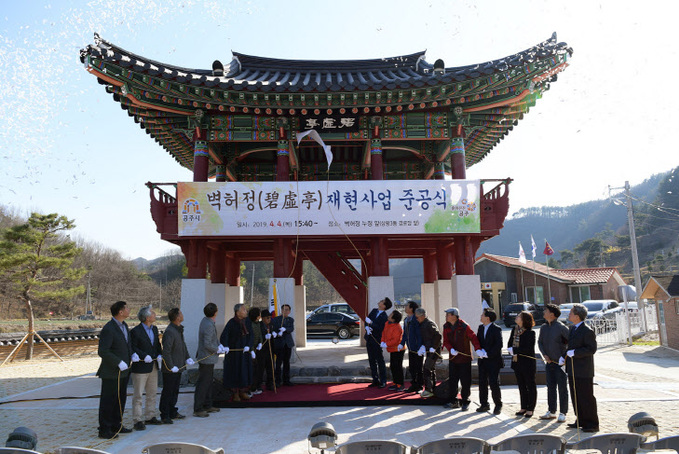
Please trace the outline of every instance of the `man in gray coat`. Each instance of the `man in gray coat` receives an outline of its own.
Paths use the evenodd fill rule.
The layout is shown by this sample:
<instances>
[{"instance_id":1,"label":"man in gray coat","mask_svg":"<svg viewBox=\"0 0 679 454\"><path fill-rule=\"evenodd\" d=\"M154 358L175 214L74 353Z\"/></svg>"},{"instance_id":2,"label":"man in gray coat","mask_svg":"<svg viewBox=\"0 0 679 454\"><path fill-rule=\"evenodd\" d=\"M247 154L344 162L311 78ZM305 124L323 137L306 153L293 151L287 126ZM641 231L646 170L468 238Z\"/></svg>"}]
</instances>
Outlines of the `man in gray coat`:
<instances>
[{"instance_id":1,"label":"man in gray coat","mask_svg":"<svg viewBox=\"0 0 679 454\"><path fill-rule=\"evenodd\" d=\"M184 319L183 315L179 308L173 308L168 313L168 318L170 322L163 335L163 349L162 353L163 361L163 388L160 401L160 413L162 424L172 424L174 419L182 419L186 417L179 413L176 406L181 378L181 369L194 364L188 352L183 333L184 328L181 324Z\"/></svg>"},{"instance_id":2,"label":"man in gray coat","mask_svg":"<svg viewBox=\"0 0 679 454\"><path fill-rule=\"evenodd\" d=\"M223 352L219 343L215 321L218 310L217 306L213 303L208 303L203 309L205 316L201 321L199 328L199 332L198 347L196 357L199 361L199 374L195 389L194 400L194 411L193 415L196 417L206 417L213 412L218 412L221 410L212 406L212 389L214 366L218 362L219 354Z\"/></svg>"},{"instance_id":3,"label":"man in gray coat","mask_svg":"<svg viewBox=\"0 0 679 454\"><path fill-rule=\"evenodd\" d=\"M559 364L560 358L565 357L568 345L569 332L567 327L557 319L562 314L558 306L546 303L544 310L544 318L546 323L541 327L538 340L538 346L546 363L545 367L548 402L548 411L539 419L557 419L557 422L565 422L568 409L567 375ZM558 391L560 413L557 418L557 389Z\"/></svg>"}]
</instances>

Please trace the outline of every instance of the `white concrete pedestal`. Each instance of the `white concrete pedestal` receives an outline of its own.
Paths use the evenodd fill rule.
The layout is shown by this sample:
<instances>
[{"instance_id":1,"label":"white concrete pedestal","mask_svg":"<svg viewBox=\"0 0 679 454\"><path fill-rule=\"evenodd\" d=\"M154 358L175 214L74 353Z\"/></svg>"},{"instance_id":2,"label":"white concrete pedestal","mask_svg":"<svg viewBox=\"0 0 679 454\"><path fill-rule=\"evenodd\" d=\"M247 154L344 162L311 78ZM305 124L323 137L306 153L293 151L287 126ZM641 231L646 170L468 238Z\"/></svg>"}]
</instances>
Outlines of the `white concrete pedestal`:
<instances>
[{"instance_id":1,"label":"white concrete pedestal","mask_svg":"<svg viewBox=\"0 0 679 454\"><path fill-rule=\"evenodd\" d=\"M394 286L393 277L389 276L372 276L368 278L368 306L366 316L369 314L372 309L377 308L378 302L387 297L394 302ZM361 346L365 346L365 339L363 338L365 327L365 321L364 318L361 322L360 340ZM389 314L393 311L393 307L386 312Z\"/></svg>"},{"instance_id":2,"label":"white concrete pedestal","mask_svg":"<svg viewBox=\"0 0 679 454\"><path fill-rule=\"evenodd\" d=\"M480 323L480 316L482 312L482 300L480 288L480 275L455 275L452 279L452 289L453 295L452 297L453 305L459 309L461 318L467 322L474 330Z\"/></svg>"},{"instance_id":3,"label":"white concrete pedestal","mask_svg":"<svg viewBox=\"0 0 679 454\"><path fill-rule=\"evenodd\" d=\"M435 292L435 305L434 312L430 314L428 313L429 318L433 320L441 331L442 332L445 321L444 310L454 306L451 280L446 279L444 280L438 280L434 282Z\"/></svg>"},{"instance_id":4,"label":"white concrete pedestal","mask_svg":"<svg viewBox=\"0 0 679 454\"><path fill-rule=\"evenodd\" d=\"M426 310L428 315L433 316L436 312L436 292L435 283L421 283L421 302L420 307ZM405 316L405 312L403 315Z\"/></svg>"},{"instance_id":5,"label":"white concrete pedestal","mask_svg":"<svg viewBox=\"0 0 679 454\"><path fill-rule=\"evenodd\" d=\"M295 321L295 345L298 347L306 347L307 338L306 337L307 333L306 326L306 287L302 285L296 285L294 291L294 305L293 305L295 313L299 314Z\"/></svg>"},{"instance_id":6,"label":"white concrete pedestal","mask_svg":"<svg viewBox=\"0 0 679 454\"><path fill-rule=\"evenodd\" d=\"M204 316L203 309L207 302L209 295L211 295L211 282L207 279L183 279L181 291L181 310L184 316L184 320L182 324L184 327L184 337L190 357L194 357L196 353L198 344L198 331L201 320Z\"/></svg>"}]
</instances>

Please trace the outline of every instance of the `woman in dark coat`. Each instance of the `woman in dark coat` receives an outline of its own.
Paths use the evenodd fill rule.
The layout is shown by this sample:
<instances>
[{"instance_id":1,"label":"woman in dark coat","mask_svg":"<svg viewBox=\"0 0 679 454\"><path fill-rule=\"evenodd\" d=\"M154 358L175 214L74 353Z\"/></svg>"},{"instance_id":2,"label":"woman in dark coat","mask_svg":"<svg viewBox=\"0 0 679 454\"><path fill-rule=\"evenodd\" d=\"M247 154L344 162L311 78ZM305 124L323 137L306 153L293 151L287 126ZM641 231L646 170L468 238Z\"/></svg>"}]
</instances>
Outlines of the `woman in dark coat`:
<instances>
[{"instance_id":1,"label":"woman in dark coat","mask_svg":"<svg viewBox=\"0 0 679 454\"><path fill-rule=\"evenodd\" d=\"M233 396L233 401L237 402L243 400L247 400L250 398L247 392L252 381L253 371L253 361L252 354L253 352L251 328L248 328L249 323L245 323L248 314L247 307L242 304L235 304L234 309L235 315L226 325L220 337L220 341L221 345L229 349L224 360L224 368L223 387L231 389Z\"/></svg>"},{"instance_id":2,"label":"woman in dark coat","mask_svg":"<svg viewBox=\"0 0 679 454\"><path fill-rule=\"evenodd\" d=\"M518 417L522 415L527 418L532 417L535 408L537 396L536 377L536 368L535 349L536 339L535 332L532 328L535 324L531 313L523 311L516 316L516 325L512 330L508 343L508 350L512 357L511 368L514 370L520 394L521 410L515 413Z\"/></svg>"}]
</instances>

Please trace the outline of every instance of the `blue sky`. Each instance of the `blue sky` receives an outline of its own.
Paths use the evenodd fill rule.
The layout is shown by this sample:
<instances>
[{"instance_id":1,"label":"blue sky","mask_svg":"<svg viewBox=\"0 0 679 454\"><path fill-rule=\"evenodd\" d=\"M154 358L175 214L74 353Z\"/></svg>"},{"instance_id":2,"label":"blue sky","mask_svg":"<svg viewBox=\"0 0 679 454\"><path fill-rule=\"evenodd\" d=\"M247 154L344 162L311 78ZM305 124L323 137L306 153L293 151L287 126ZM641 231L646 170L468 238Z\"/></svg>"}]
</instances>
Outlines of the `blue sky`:
<instances>
[{"instance_id":1,"label":"blue sky","mask_svg":"<svg viewBox=\"0 0 679 454\"><path fill-rule=\"evenodd\" d=\"M670 82L677 57L674 32L677 7L673 2L587 1L552 2L534 1L349 1L339 2L297 1L150 1L108 0L0 2L0 203L25 215L31 211L58 212L76 220L78 236L117 249L127 258L159 256L173 247L159 240L149 214L149 197L144 182L189 181L193 178L143 132L81 66L77 51L93 41L93 32L133 53L178 66L210 69L213 60L230 61L232 51L278 58L313 59L353 59L387 57L427 50L427 61L442 58L449 67L486 61L518 52L548 38L554 31L575 50L570 67L520 123L483 162L467 170L470 178L513 178L510 213L526 206L565 205L606 197L608 185L621 187L627 179L633 184L678 165L674 134L675 107L679 97Z\"/></svg>"}]
</instances>

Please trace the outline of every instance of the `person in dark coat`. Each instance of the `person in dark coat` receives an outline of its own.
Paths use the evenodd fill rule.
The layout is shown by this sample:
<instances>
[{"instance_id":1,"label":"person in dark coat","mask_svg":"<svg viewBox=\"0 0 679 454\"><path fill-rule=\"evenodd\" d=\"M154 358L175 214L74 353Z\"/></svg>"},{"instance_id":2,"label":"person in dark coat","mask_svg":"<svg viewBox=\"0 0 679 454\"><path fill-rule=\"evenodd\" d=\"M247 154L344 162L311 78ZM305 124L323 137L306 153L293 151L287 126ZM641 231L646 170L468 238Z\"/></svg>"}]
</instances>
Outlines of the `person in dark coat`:
<instances>
[{"instance_id":1,"label":"person in dark coat","mask_svg":"<svg viewBox=\"0 0 679 454\"><path fill-rule=\"evenodd\" d=\"M599 422L597 408L597 402L593 392L594 363L593 356L597 349L596 335L590 327L583 322L587 317L587 308L581 304L574 304L569 315L569 319L573 324L570 329L566 357L562 358L561 365L565 361L568 376L570 393L576 416L576 422L567 425L572 428L580 427L583 432L593 433L599 431Z\"/></svg>"},{"instance_id":2,"label":"person in dark coat","mask_svg":"<svg viewBox=\"0 0 679 454\"><path fill-rule=\"evenodd\" d=\"M152 310L150 305L139 310L138 315L140 323L131 330L131 345L133 353L139 360L133 363L130 369L131 377L133 384L133 418L135 430L144 430L147 424L157 425L162 423L156 416L157 410L157 395L159 366L157 364L159 357L162 362L162 352L158 329L154 324L157 314ZM144 393L146 395L144 412L142 411L143 397Z\"/></svg>"},{"instance_id":3,"label":"person in dark coat","mask_svg":"<svg viewBox=\"0 0 679 454\"><path fill-rule=\"evenodd\" d=\"M223 351L219 341L215 322L217 317L218 309L217 305L211 302L203 307L204 317L199 324L198 341L198 345L196 353L196 357L199 361L199 373L195 388L194 397L194 416L199 417L207 417L211 413L215 413L221 410L213 406L213 397L212 386L214 378L214 368L218 361L220 355Z\"/></svg>"},{"instance_id":4,"label":"person in dark coat","mask_svg":"<svg viewBox=\"0 0 679 454\"><path fill-rule=\"evenodd\" d=\"M479 399L481 406L477 408L476 412L485 412L490 410L488 395L488 386L490 388L494 405L493 414L498 415L501 413L502 405L501 393L499 381L499 374L504 365L502 357L502 329L494 323L497 318L497 314L493 310L488 308L483 311L480 320L482 324L478 327L477 335L483 354L478 360L479 388Z\"/></svg>"},{"instance_id":5,"label":"person in dark coat","mask_svg":"<svg viewBox=\"0 0 679 454\"><path fill-rule=\"evenodd\" d=\"M290 317L291 307L287 304L283 304L281 307L282 314L274 318L272 323L274 342L274 352L276 356L275 377L277 387L282 384L286 386L294 386L290 379L290 361L294 344L295 346L293 334L294 330L294 319Z\"/></svg>"},{"instance_id":6,"label":"person in dark coat","mask_svg":"<svg viewBox=\"0 0 679 454\"><path fill-rule=\"evenodd\" d=\"M393 306L391 301L388 297L378 302L377 308L373 309L365 320L366 325L364 338L366 341L367 354L372 377L372 382L368 387L377 387L382 388L386 387L387 376L386 371L386 366L381 346L382 332L389 316L385 313Z\"/></svg>"},{"instance_id":7,"label":"person in dark coat","mask_svg":"<svg viewBox=\"0 0 679 454\"><path fill-rule=\"evenodd\" d=\"M537 398L535 346L536 342L535 332L532 328L535 324L531 312L523 311L516 316L516 325L512 330L508 343L508 351L512 356L511 368L514 370L520 394L521 409L515 414L518 416L532 417L535 407Z\"/></svg>"},{"instance_id":8,"label":"person in dark coat","mask_svg":"<svg viewBox=\"0 0 679 454\"><path fill-rule=\"evenodd\" d=\"M539 418L544 420L556 419L560 423L565 422L568 409L567 375L559 363L561 358L565 357L568 345L569 331L567 327L558 320L561 312L558 306L551 304L546 304L544 310L545 323L541 327L538 338L538 347L544 358L548 401L548 411ZM559 407L560 412L557 417L557 390Z\"/></svg>"},{"instance_id":9,"label":"person in dark coat","mask_svg":"<svg viewBox=\"0 0 679 454\"><path fill-rule=\"evenodd\" d=\"M164 332L162 344L163 348L163 366L162 370L163 376L163 388L161 394L159 407L162 424L173 424L173 419L184 419L185 415L180 414L176 405L178 397L182 373L181 371L187 366L195 364L188 352L184 337L184 328L182 324L184 318L183 314L179 308L173 308L168 313L169 324Z\"/></svg>"},{"instance_id":10,"label":"person in dark coat","mask_svg":"<svg viewBox=\"0 0 679 454\"><path fill-rule=\"evenodd\" d=\"M408 301L405 308L406 316L404 320L404 330L401 345L408 348L408 354L409 370L411 377L411 385L403 391L406 392L412 392L416 393L422 390L423 386L423 357L417 353L422 344L422 340L420 332L420 326L415 315L415 310L420 307L415 301Z\"/></svg>"},{"instance_id":11,"label":"person in dark coat","mask_svg":"<svg viewBox=\"0 0 679 454\"><path fill-rule=\"evenodd\" d=\"M252 333L252 343L255 354L253 365L253 378L248 392L252 395L260 395L262 392L258 378L263 375L263 371L261 370L264 366L262 359L264 355L262 351L265 339L261 327L261 308L253 307L248 310L248 316L246 320L247 329Z\"/></svg>"},{"instance_id":12,"label":"person in dark coat","mask_svg":"<svg viewBox=\"0 0 679 454\"><path fill-rule=\"evenodd\" d=\"M258 324L264 339L263 346L256 354L256 362L254 379L253 383L257 386L257 390L262 391L262 383L266 383L267 390L274 391L273 356L273 342L272 331L273 331L271 314L268 309L261 310L261 320Z\"/></svg>"},{"instance_id":13,"label":"person in dark coat","mask_svg":"<svg viewBox=\"0 0 679 454\"><path fill-rule=\"evenodd\" d=\"M127 386L129 379L129 367L132 355L131 338L128 327L124 320L129 317L130 311L125 301L118 301L111 306L112 319L102 329L99 337L98 354L101 358L101 363L96 375L102 379L99 407L99 423L98 434L100 438L109 439L117 437L117 433L128 433L133 430L122 426L122 418L125 408L127 393Z\"/></svg>"},{"instance_id":14,"label":"person in dark coat","mask_svg":"<svg viewBox=\"0 0 679 454\"><path fill-rule=\"evenodd\" d=\"M423 376L424 388L420 395L423 398L430 398L434 396L434 388L436 385L436 361L440 358L442 337L436 324L428 317L425 309L420 307L415 310L415 315L419 324L422 343L417 353L424 358L423 367Z\"/></svg>"},{"instance_id":15,"label":"person in dark coat","mask_svg":"<svg viewBox=\"0 0 679 454\"><path fill-rule=\"evenodd\" d=\"M254 352L252 348L252 334L248 329L246 322L248 310L244 304L234 304L234 317L228 321L220 336L220 342L225 348L224 368L223 387L231 389L233 402L250 399L248 389L252 381Z\"/></svg>"}]
</instances>

